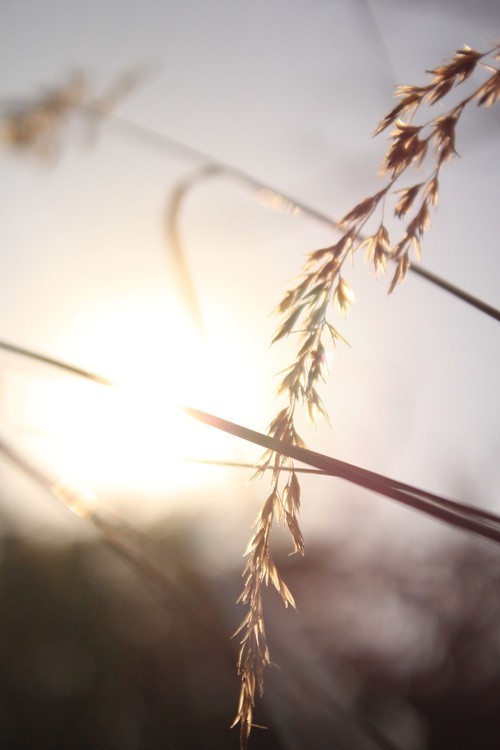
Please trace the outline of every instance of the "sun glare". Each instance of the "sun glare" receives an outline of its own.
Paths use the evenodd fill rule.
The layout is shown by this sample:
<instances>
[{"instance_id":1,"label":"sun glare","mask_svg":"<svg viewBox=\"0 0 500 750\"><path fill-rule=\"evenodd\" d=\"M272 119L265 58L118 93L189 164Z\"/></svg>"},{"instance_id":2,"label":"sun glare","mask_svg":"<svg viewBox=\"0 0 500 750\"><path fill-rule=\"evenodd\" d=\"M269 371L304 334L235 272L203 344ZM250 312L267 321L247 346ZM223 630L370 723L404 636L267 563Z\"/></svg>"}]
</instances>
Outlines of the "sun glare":
<instances>
[{"instance_id":1,"label":"sun glare","mask_svg":"<svg viewBox=\"0 0 500 750\"><path fill-rule=\"evenodd\" d=\"M184 404L210 410L224 409L224 404L241 397L241 382L234 383L235 351L228 352L224 361L224 347L216 344L212 350L184 312L161 297L155 299L150 295L90 311L59 339L57 351L70 352L71 361L97 372L116 383L115 387L106 387L69 376L43 371L33 387L33 376L27 377L17 400L17 418L35 437L37 458L62 480L82 484L100 492L169 496L216 480L221 476L210 467L186 462L186 458L222 460L234 458L234 440L193 421L181 411Z\"/></svg>"}]
</instances>

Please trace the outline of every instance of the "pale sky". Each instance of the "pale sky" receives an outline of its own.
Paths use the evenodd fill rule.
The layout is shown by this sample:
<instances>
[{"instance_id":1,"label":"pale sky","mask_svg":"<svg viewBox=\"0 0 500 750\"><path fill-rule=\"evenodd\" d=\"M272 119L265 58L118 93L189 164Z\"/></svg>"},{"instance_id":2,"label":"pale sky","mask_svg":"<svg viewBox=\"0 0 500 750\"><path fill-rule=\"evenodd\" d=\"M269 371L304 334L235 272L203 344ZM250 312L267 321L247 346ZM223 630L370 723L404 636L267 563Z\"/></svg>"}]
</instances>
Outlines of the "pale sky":
<instances>
[{"instance_id":1,"label":"pale sky","mask_svg":"<svg viewBox=\"0 0 500 750\"><path fill-rule=\"evenodd\" d=\"M243 532L265 490L244 488L249 473L183 467L173 483L174 470L165 466L165 453L172 450L172 423L183 433L182 450L201 458L255 459L259 452L199 427L171 422L157 394L180 390L184 400L263 431L276 411L273 374L287 365L286 346L268 349L275 322L269 315L291 278L299 273L305 252L330 244L334 234L310 218L271 211L257 202L252 191L229 179L209 179L194 188L185 203L180 225L207 332L204 344L193 331L176 295L163 227L169 192L202 163L151 147L105 123L95 146L89 147L79 127L72 128L59 161L50 170L11 154L0 153L0 338L108 375L143 395L135 402L107 403L96 387L80 385L3 353L0 358L0 433L56 473L75 474L118 504L126 483L134 494L133 516L140 509L149 519L175 501L175 493L207 512L214 502L230 504L236 518L238 491L245 497ZM0 100L29 97L64 80L75 68L83 71L98 91L125 69L145 65L152 74L121 106L118 114L220 159L336 218L378 188L377 168L387 137L370 138L376 123L393 106L392 93L395 83L425 83L425 70L440 64L465 43L484 51L499 39L500 7L496 1L443 2L298 0L238 3L229 0L173 2L3 0L0 4ZM334 426L303 434L311 448L455 498L499 508L498 425L500 368L498 324L414 277L387 299L388 279L376 279L359 257L350 277L358 301L346 321L336 321L354 349L338 348L324 395ZM458 159L443 171L440 206L423 245L423 265L497 307L500 278L498 192L500 110L488 110L474 110L459 129ZM311 534L336 525L332 495L343 495L366 512L368 501L353 491L318 480L304 485L304 521ZM10 515L30 494L25 484L21 493L13 472L1 463L0 493ZM412 514L376 500L377 522L429 529ZM116 421L123 438L132 422L146 456L145 463L131 467L130 447L116 438ZM42 515L45 501L37 496L27 515Z\"/></svg>"}]
</instances>

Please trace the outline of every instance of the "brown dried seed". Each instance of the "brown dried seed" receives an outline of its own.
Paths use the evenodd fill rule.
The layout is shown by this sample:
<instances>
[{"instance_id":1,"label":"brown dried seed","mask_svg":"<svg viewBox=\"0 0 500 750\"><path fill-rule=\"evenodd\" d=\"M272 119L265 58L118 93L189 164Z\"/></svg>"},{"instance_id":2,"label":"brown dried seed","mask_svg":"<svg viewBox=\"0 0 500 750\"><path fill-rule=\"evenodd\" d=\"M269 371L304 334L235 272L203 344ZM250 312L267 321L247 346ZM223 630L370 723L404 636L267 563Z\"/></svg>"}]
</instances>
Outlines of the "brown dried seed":
<instances>
[{"instance_id":1,"label":"brown dried seed","mask_svg":"<svg viewBox=\"0 0 500 750\"><path fill-rule=\"evenodd\" d=\"M422 128L419 126L414 126L398 121L391 137L392 142L384 158L381 169L382 175L390 171L393 177L397 177L405 169L414 162L418 166L421 164L426 154L428 139L420 140L419 135Z\"/></svg>"},{"instance_id":2,"label":"brown dried seed","mask_svg":"<svg viewBox=\"0 0 500 750\"><path fill-rule=\"evenodd\" d=\"M444 80L452 79L454 83L460 83L470 76L474 70L478 62L484 55L466 45L461 49L456 51L455 56L447 63L434 69L429 71L434 77L434 81L438 83Z\"/></svg>"},{"instance_id":3,"label":"brown dried seed","mask_svg":"<svg viewBox=\"0 0 500 750\"><path fill-rule=\"evenodd\" d=\"M484 105L488 107L492 106L500 96L500 70L498 70L486 81L484 85L479 88L475 95L478 100L478 106Z\"/></svg>"},{"instance_id":4,"label":"brown dried seed","mask_svg":"<svg viewBox=\"0 0 500 750\"><path fill-rule=\"evenodd\" d=\"M402 255L398 262L387 294L391 294L394 290L398 283L401 283L406 277L410 265L408 252Z\"/></svg>"},{"instance_id":5,"label":"brown dried seed","mask_svg":"<svg viewBox=\"0 0 500 750\"><path fill-rule=\"evenodd\" d=\"M434 87L431 90L426 97L426 101L431 105L435 103L441 99L450 91L454 84L454 80L451 78L443 80Z\"/></svg>"},{"instance_id":6,"label":"brown dried seed","mask_svg":"<svg viewBox=\"0 0 500 750\"><path fill-rule=\"evenodd\" d=\"M410 187L396 191L402 195L395 208L394 212L396 217L400 218L406 214L410 210L419 191L423 183L420 183Z\"/></svg>"},{"instance_id":7,"label":"brown dried seed","mask_svg":"<svg viewBox=\"0 0 500 750\"><path fill-rule=\"evenodd\" d=\"M438 152L442 147L450 143L454 146L455 130L460 113L454 113L452 114L436 118L434 121L432 132L432 137L436 151Z\"/></svg>"},{"instance_id":8,"label":"brown dried seed","mask_svg":"<svg viewBox=\"0 0 500 750\"><path fill-rule=\"evenodd\" d=\"M419 100L432 88L432 84L426 86L404 85L397 85L395 89L395 97L404 97L406 98L413 97Z\"/></svg>"},{"instance_id":9,"label":"brown dried seed","mask_svg":"<svg viewBox=\"0 0 500 750\"><path fill-rule=\"evenodd\" d=\"M335 302L339 305L340 309L344 314L351 308L352 304L355 300L354 292L348 282L344 278L340 276L337 286L334 293L333 300Z\"/></svg>"},{"instance_id":10,"label":"brown dried seed","mask_svg":"<svg viewBox=\"0 0 500 750\"><path fill-rule=\"evenodd\" d=\"M416 215L409 223L407 229L407 233L412 239L416 237L421 237L425 231L429 230L430 224L430 216L426 200L424 201Z\"/></svg>"},{"instance_id":11,"label":"brown dried seed","mask_svg":"<svg viewBox=\"0 0 500 750\"><path fill-rule=\"evenodd\" d=\"M366 218L372 211L385 193L385 190L381 191L370 197L365 199L359 203L349 212L343 217L339 223L339 226L346 227L356 223ZM348 232L339 242L337 248L337 252L343 252L347 243L352 243L352 236Z\"/></svg>"},{"instance_id":12,"label":"brown dried seed","mask_svg":"<svg viewBox=\"0 0 500 750\"><path fill-rule=\"evenodd\" d=\"M432 203L435 208L438 204L439 194L439 184L437 174L429 181L425 188L423 192L423 196L425 200Z\"/></svg>"}]
</instances>

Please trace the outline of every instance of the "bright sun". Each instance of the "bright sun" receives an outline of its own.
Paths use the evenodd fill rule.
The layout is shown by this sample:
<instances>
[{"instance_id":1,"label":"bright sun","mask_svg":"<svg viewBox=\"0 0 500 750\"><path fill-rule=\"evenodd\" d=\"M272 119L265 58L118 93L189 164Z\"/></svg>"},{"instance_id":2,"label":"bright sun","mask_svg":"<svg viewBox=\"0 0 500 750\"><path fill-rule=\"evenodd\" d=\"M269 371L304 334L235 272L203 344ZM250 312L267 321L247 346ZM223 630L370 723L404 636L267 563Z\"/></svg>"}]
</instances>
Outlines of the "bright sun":
<instances>
[{"instance_id":1,"label":"bright sun","mask_svg":"<svg viewBox=\"0 0 500 750\"><path fill-rule=\"evenodd\" d=\"M216 474L207 467L185 462L185 458L219 459L235 457L227 437L194 422L181 411L182 404L218 411L241 398L242 379L236 377L234 351L225 355L222 341L209 346L185 313L160 295L156 299L149 294L147 298L137 298L90 311L58 341L60 351L70 351L73 363L87 366L116 383L116 387L106 387L69 376L45 372L29 386L27 380L17 400L17 419L38 436L36 456L60 478L92 488L96 491L173 495L177 491L209 483Z\"/></svg>"}]
</instances>

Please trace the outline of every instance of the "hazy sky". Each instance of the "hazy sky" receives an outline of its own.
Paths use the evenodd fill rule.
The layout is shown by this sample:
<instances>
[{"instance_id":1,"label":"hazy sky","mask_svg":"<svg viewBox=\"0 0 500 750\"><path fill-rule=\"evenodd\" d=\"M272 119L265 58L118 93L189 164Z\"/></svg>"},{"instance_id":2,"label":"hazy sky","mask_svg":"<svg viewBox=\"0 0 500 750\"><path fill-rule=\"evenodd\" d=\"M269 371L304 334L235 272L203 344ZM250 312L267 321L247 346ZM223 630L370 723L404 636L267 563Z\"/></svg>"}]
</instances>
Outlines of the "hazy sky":
<instances>
[{"instance_id":1,"label":"hazy sky","mask_svg":"<svg viewBox=\"0 0 500 750\"><path fill-rule=\"evenodd\" d=\"M74 472L107 493L127 482L136 492L144 486L161 504L196 473L190 466L174 483L163 459L173 428L160 399L172 393L257 429L264 429L276 410L273 374L288 364L284 348L268 349L274 323L269 315L307 251L332 243L332 232L309 218L269 210L244 186L224 178L207 180L194 187L183 208L181 228L208 335L204 343L193 330L175 292L164 232L165 213L170 191L202 163L128 137L110 124L103 127L95 146L89 146L81 129L72 128L58 163L51 170L10 154L0 153L0 337L104 373L136 389L137 400L110 405L93 388L73 383L2 354L0 432L56 472ZM239 3L228 0L173 2L81 2L6 0L0 3L0 100L28 97L58 83L76 68L85 72L96 91L104 88L124 69L145 65L152 76L122 105L118 113L235 166L336 218L378 188L376 174L386 137L370 138L376 123L391 107L395 83L424 83L425 73L465 43L484 51L499 39L500 8L497 2L446 2L297 0ZM334 427L305 435L311 446L343 459L470 502L496 505L500 488L498 419L500 370L498 324L414 277L387 300L387 279L376 280L359 257L350 277L358 301L347 320L337 322L354 349L338 348L325 395ZM459 132L460 159L444 169L440 206L424 244L423 265L498 307L500 275L498 193L500 115L498 109L473 111ZM255 458L258 452L190 425L183 428L182 450L202 457ZM305 525L334 516L330 496L346 491L315 482L304 505ZM210 497L229 503L247 474L198 474ZM377 506L380 522L415 523L415 515L387 509L382 500ZM147 458L132 470L139 448L116 439L116 422L123 439L131 423ZM4 496L13 495L14 479L2 464ZM203 508L205 489L197 484L196 503Z\"/></svg>"}]
</instances>

